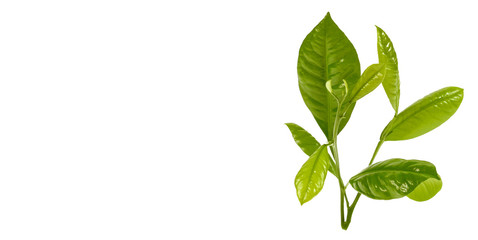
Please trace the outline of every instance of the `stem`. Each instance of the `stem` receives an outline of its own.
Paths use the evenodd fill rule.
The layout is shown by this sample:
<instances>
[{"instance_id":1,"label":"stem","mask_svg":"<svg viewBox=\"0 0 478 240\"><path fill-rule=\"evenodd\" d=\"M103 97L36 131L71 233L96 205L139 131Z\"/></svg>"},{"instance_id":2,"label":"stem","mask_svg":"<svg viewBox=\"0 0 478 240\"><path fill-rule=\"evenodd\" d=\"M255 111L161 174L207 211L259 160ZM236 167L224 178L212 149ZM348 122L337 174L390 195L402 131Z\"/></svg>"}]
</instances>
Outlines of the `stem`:
<instances>
[{"instance_id":1,"label":"stem","mask_svg":"<svg viewBox=\"0 0 478 240\"><path fill-rule=\"evenodd\" d=\"M372 164L379 150L384 142L384 140L380 140L377 145L374 152L372 157L369 163L369 167Z\"/></svg>"},{"instance_id":2,"label":"stem","mask_svg":"<svg viewBox=\"0 0 478 240\"><path fill-rule=\"evenodd\" d=\"M351 206L348 208L346 221L343 226L344 230L347 230L348 227L351 222L352 215L356 205L361 195L362 194L358 193L355 198Z\"/></svg>"},{"instance_id":3,"label":"stem","mask_svg":"<svg viewBox=\"0 0 478 240\"><path fill-rule=\"evenodd\" d=\"M341 214L341 225L342 229L346 230L351 222L353 212L360 198L361 193L357 193L355 198L351 205L349 205L349 201L347 197L344 184L340 175L339 161L338 157L337 138L340 121L344 118L347 111L350 106L350 104L347 105L343 114L340 118L337 116L341 115L340 110L342 104L335 95L332 94L338 102L337 112L334 124L333 135L333 140L331 149L336 163L336 169L337 177L339 181L340 189L340 198L341 202L340 206ZM372 157L369 163L369 167L372 164L380 149L385 140L382 136L385 135L385 137L388 133L387 129L385 129L375 149ZM344 200L346 201L347 213L346 220L344 221L345 218L344 213ZM396 112L392 122L397 118L397 114Z\"/></svg>"},{"instance_id":4,"label":"stem","mask_svg":"<svg viewBox=\"0 0 478 240\"><path fill-rule=\"evenodd\" d=\"M352 205L349 206L347 210L347 214L346 221L342 223L342 228L346 231L348 227L351 222L352 215L356 205L359 199L360 199L361 193L357 193L357 194L352 204ZM384 142L385 141L381 139L378 143L376 147L372 157L369 163L369 167L372 164L377 154L381 147Z\"/></svg>"},{"instance_id":5,"label":"stem","mask_svg":"<svg viewBox=\"0 0 478 240\"><path fill-rule=\"evenodd\" d=\"M338 104L334 123L333 132L333 136L331 148L332 153L335 160L337 178L339 182L340 190L340 205L341 219L341 223L342 229L344 226L345 221L344 202L346 199L347 203L347 208L348 206L348 198L347 200L343 181L340 172L340 163L338 153L337 138L341 117L340 111L342 106L342 103L338 98L334 96L336 99Z\"/></svg>"},{"instance_id":6,"label":"stem","mask_svg":"<svg viewBox=\"0 0 478 240\"><path fill-rule=\"evenodd\" d=\"M341 109L344 102L348 93L347 82L344 79L344 82L346 89L345 95L341 101L334 95L332 91L329 91L337 101L337 109L333 129L333 136L331 148L332 153L335 160L335 168L340 189L340 200L341 222L341 227L345 230L347 229L351 221L351 216L360 196L360 195L356 196L351 206L346 193L346 188L341 177L340 170L340 163L338 154L338 150L337 137L340 126L341 120L345 119L345 115L351 105L347 103L342 115ZM347 209L347 220L345 220L345 206Z\"/></svg>"},{"instance_id":7,"label":"stem","mask_svg":"<svg viewBox=\"0 0 478 240\"><path fill-rule=\"evenodd\" d=\"M345 191L345 186L344 188L344 196L347 208L349 208L350 204L346 194Z\"/></svg>"}]
</instances>

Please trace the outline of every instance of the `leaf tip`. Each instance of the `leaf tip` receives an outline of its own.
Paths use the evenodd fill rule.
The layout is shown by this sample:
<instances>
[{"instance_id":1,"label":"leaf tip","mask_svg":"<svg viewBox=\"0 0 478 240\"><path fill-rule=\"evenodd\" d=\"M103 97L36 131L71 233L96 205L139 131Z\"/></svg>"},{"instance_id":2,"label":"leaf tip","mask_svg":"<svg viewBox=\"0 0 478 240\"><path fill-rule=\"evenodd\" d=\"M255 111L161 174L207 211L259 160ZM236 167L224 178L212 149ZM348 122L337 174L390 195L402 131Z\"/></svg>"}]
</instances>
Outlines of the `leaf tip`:
<instances>
[{"instance_id":1,"label":"leaf tip","mask_svg":"<svg viewBox=\"0 0 478 240\"><path fill-rule=\"evenodd\" d=\"M301 206L303 206L303 204L307 202L303 196L300 196L299 192L297 190L297 197Z\"/></svg>"},{"instance_id":2,"label":"leaf tip","mask_svg":"<svg viewBox=\"0 0 478 240\"><path fill-rule=\"evenodd\" d=\"M456 93L458 93L463 96L464 94L464 89L459 87L453 86L449 87L447 87L447 88Z\"/></svg>"},{"instance_id":3,"label":"leaf tip","mask_svg":"<svg viewBox=\"0 0 478 240\"><path fill-rule=\"evenodd\" d=\"M420 202L428 201L429 200L438 194L442 188L442 181L439 175L438 174L438 179L436 178L430 178L426 180L417 186L411 193L407 195L408 198L415 201Z\"/></svg>"},{"instance_id":4,"label":"leaf tip","mask_svg":"<svg viewBox=\"0 0 478 240\"><path fill-rule=\"evenodd\" d=\"M346 80L344 78L343 80L343 84L345 88L345 95L348 95L348 90L349 92L348 85L348 84Z\"/></svg>"},{"instance_id":5,"label":"leaf tip","mask_svg":"<svg viewBox=\"0 0 478 240\"><path fill-rule=\"evenodd\" d=\"M323 20L328 21L333 21L331 17L331 16L330 12L327 12L327 13L323 19Z\"/></svg>"}]
</instances>

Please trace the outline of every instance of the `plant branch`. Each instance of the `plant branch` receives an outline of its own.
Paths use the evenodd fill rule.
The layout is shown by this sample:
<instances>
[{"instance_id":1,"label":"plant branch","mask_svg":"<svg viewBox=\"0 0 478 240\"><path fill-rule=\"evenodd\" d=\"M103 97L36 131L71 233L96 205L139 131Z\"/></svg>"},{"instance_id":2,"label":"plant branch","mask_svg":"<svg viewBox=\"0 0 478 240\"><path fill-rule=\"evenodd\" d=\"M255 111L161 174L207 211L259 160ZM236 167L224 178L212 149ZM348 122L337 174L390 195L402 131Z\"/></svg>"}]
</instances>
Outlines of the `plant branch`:
<instances>
[{"instance_id":1,"label":"plant branch","mask_svg":"<svg viewBox=\"0 0 478 240\"><path fill-rule=\"evenodd\" d=\"M342 228L346 231L348 227L351 222L352 215L358 201L360 199L361 193L357 193L352 205L349 206L347 210L347 214L346 221L342 224ZM377 154L381 147L384 142L385 141L381 139L378 143L376 147L372 157L369 163L369 167L372 164Z\"/></svg>"},{"instance_id":2,"label":"plant branch","mask_svg":"<svg viewBox=\"0 0 478 240\"><path fill-rule=\"evenodd\" d=\"M368 165L370 166L373 162L377 154L381 147L384 142L384 140L380 140L377 145L374 152L372 157Z\"/></svg>"},{"instance_id":3,"label":"plant branch","mask_svg":"<svg viewBox=\"0 0 478 240\"><path fill-rule=\"evenodd\" d=\"M340 191L340 200L341 222L342 229L346 229L345 208L349 209L350 203L348 199L343 181L341 177L340 170L340 164L338 152L338 148L337 137L340 126L341 121L345 118L345 114L350 106L348 103L344 110L342 114L342 108L343 102L336 98L338 105L334 123L333 134L333 139L331 148L333 156L335 160L336 168L336 172L339 183ZM349 214L347 210L347 217ZM344 97L343 99L345 99L345 95Z\"/></svg>"}]
</instances>

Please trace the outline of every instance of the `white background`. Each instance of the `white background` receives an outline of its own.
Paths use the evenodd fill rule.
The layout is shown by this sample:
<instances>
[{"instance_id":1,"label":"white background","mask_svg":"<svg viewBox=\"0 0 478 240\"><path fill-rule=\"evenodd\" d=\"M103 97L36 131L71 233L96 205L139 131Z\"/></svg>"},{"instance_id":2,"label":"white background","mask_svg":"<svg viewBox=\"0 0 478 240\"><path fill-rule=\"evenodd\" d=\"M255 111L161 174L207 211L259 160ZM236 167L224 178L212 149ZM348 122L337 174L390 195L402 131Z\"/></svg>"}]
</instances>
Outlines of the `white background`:
<instances>
[{"instance_id":1,"label":"white background","mask_svg":"<svg viewBox=\"0 0 478 240\"><path fill-rule=\"evenodd\" d=\"M478 35L476 29L478 18L473 1L386 1L147 1L18 1L0 2L0 239L357 239L412 239L444 237L476 238L477 193L476 124ZM295 122L308 130L322 143L325 139L302 100L298 89L296 67L298 50L304 37L328 12L356 47L363 69L377 60L375 24L382 27L392 39L398 55L401 80L401 110L419 98L442 87L454 85L465 89L465 98L458 112L441 127L421 137L407 141L385 143L376 160L383 160L393 157L428 160L435 164L444 182L442 191L429 202L417 203L406 198L390 201L376 201L364 197L360 200L348 231L341 230L339 220L339 193L337 181L330 175L323 190L315 199L301 207L297 199L293 182L295 175L307 158L295 144L283 122ZM381 87L358 103L351 120L339 137L343 175L346 180L367 165L382 129L392 117L393 111Z\"/></svg>"}]
</instances>

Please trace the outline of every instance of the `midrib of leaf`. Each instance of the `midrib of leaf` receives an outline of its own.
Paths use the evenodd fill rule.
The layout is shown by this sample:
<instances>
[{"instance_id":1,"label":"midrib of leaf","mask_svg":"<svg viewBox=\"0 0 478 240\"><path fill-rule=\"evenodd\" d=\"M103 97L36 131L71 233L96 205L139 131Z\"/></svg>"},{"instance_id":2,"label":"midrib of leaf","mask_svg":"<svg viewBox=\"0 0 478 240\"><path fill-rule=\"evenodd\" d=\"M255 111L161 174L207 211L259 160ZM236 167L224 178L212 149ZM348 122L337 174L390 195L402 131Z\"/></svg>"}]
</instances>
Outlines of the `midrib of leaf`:
<instances>
[{"instance_id":1,"label":"midrib of leaf","mask_svg":"<svg viewBox=\"0 0 478 240\"><path fill-rule=\"evenodd\" d=\"M385 60L385 65L384 82L386 82L387 76L391 69L392 70L398 73L398 61L396 57L396 53L394 49L393 44L387 34L382 30L381 30L383 34L381 38L382 40L381 42L380 40L381 49L380 53L382 56L382 60ZM394 102L392 105L395 111L395 113L397 113L399 105L399 98L397 95L400 93L397 89L397 85L394 81L391 85L393 85L393 87L394 93L390 92L390 96L389 97L389 92L387 90L386 93L388 98L392 97ZM383 42L389 42L391 46L387 47L387 44L383 44ZM379 55L379 62L381 62L380 57ZM393 80L396 81L396 79ZM396 105L396 110L395 108Z\"/></svg>"},{"instance_id":2,"label":"midrib of leaf","mask_svg":"<svg viewBox=\"0 0 478 240\"><path fill-rule=\"evenodd\" d=\"M316 150L319 151L317 155L314 160L314 162L312 166L312 168L308 177L307 185L306 190L306 194L310 191L309 187L314 170L322 151L323 151L324 147L321 149ZM305 193L302 200L305 200L306 196Z\"/></svg>"},{"instance_id":3,"label":"midrib of leaf","mask_svg":"<svg viewBox=\"0 0 478 240\"><path fill-rule=\"evenodd\" d=\"M333 132L333 125L331 125L333 120L332 118L331 109L331 104L332 98L331 94L327 94L327 119L328 117L327 125L328 129L327 130L327 137L326 135L327 140L330 140L329 135L330 137L331 132ZM324 49L325 69L325 81L326 83L329 79L328 56L327 36L328 26L328 20L326 26L325 24L324 39Z\"/></svg>"},{"instance_id":4,"label":"midrib of leaf","mask_svg":"<svg viewBox=\"0 0 478 240\"><path fill-rule=\"evenodd\" d=\"M399 99L398 95L399 93L399 89L397 89L397 85L400 84L396 82L398 73L398 67L396 62L395 62L393 57L389 58L387 56L387 65L391 66L390 67L388 71L387 70L387 66L385 66L385 72L387 72L391 70L395 71L394 72L394 78L393 87L394 93L391 93L394 99L394 102L397 109L395 110L398 111L399 105ZM384 79L386 79L385 77ZM393 63L390 63L391 62Z\"/></svg>"},{"instance_id":5,"label":"midrib of leaf","mask_svg":"<svg viewBox=\"0 0 478 240\"><path fill-rule=\"evenodd\" d=\"M351 99L354 99L358 94L358 93L366 87L368 83L372 81L379 72L380 74L380 71L376 73L373 75L374 76L369 79L371 80L366 81L365 84L362 85L362 87L360 87Z\"/></svg>"},{"instance_id":6,"label":"midrib of leaf","mask_svg":"<svg viewBox=\"0 0 478 240\"><path fill-rule=\"evenodd\" d=\"M354 180L356 181L361 179L367 176L379 173L408 173L412 175L424 176L428 176L428 178L435 178L436 180L435 176L431 175L427 173L422 173L413 171L399 170L375 170L373 171L359 174L359 176Z\"/></svg>"},{"instance_id":7,"label":"midrib of leaf","mask_svg":"<svg viewBox=\"0 0 478 240\"><path fill-rule=\"evenodd\" d=\"M399 121L395 124L394 125L393 129L397 128L399 126L405 122L405 120L409 119L419 113L425 110L436 103L441 101L444 99L446 100L451 98L460 93L458 92L456 93L455 93L445 97L436 99L429 103L424 105L424 106L419 108L418 110L414 111L408 116L402 120ZM393 130L386 135L389 136L392 132L393 134Z\"/></svg>"}]
</instances>

